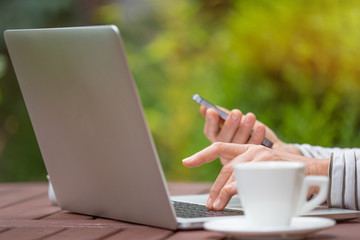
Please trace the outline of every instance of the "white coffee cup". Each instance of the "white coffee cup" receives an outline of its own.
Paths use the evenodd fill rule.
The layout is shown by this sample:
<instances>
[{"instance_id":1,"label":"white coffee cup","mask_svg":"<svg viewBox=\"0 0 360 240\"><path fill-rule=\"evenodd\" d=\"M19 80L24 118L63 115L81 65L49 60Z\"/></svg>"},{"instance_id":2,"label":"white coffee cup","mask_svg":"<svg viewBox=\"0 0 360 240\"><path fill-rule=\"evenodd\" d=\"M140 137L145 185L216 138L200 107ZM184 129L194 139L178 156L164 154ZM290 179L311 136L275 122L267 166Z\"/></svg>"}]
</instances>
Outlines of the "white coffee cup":
<instances>
[{"instance_id":1,"label":"white coffee cup","mask_svg":"<svg viewBox=\"0 0 360 240\"><path fill-rule=\"evenodd\" d=\"M309 212L326 200L328 188L328 178L324 176L305 176L305 164L298 162L270 162L252 162L236 164L234 168L237 185L238 193L242 203L247 221L252 225L258 227L282 227L289 226L293 217L302 213ZM311 186L317 186L320 188L319 193L309 201L306 201L308 191Z\"/></svg>"}]
</instances>

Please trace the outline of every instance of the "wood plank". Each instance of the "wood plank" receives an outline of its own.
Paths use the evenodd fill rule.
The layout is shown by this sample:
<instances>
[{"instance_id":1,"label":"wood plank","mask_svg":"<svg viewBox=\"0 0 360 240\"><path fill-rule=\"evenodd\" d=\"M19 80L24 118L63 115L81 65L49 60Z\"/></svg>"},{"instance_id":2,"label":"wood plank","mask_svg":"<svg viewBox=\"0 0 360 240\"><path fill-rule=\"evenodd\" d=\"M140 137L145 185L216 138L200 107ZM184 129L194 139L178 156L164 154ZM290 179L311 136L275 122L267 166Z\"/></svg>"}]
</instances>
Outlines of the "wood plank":
<instances>
[{"instance_id":1,"label":"wood plank","mask_svg":"<svg viewBox=\"0 0 360 240\"><path fill-rule=\"evenodd\" d=\"M118 220L103 218L102 218L99 217L94 219L94 222L98 224L109 225L119 224L120 223L124 225L124 226L128 226L137 225L137 224L127 222L123 222Z\"/></svg>"},{"instance_id":2,"label":"wood plank","mask_svg":"<svg viewBox=\"0 0 360 240\"><path fill-rule=\"evenodd\" d=\"M46 193L44 193L40 196L35 198L5 207L0 209L0 219L34 219L44 217L60 211L60 207L51 205Z\"/></svg>"},{"instance_id":3,"label":"wood plank","mask_svg":"<svg viewBox=\"0 0 360 240\"><path fill-rule=\"evenodd\" d=\"M360 227L360 219L356 219L356 220L342 222L338 223L333 227L319 232L312 235L311 234L309 238L306 239L312 239L310 240L317 239L329 239L329 236L332 236L332 238L337 239L348 240L359 239Z\"/></svg>"},{"instance_id":4,"label":"wood plank","mask_svg":"<svg viewBox=\"0 0 360 240\"><path fill-rule=\"evenodd\" d=\"M90 228L82 227L80 228L71 228L46 238L46 240L65 240L63 239L69 240L73 240L71 239L78 240L101 239L104 239L108 237L123 231L123 229L122 228L112 227L102 227Z\"/></svg>"},{"instance_id":5,"label":"wood plank","mask_svg":"<svg viewBox=\"0 0 360 240\"><path fill-rule=\"evenodd\" d=\"M110 237L106 238L106 240L122 240L120 239L129 240L133 240L144 239L151 240L166 239L173 234L173 231L168 230L164 229L150 227L146 226L135 225L125 229L125 230L118 233Z\"/></svg>"},{"instance_id":6,"label":"wood plank","mask_svg":"<svg viewBox=\"0 0 360 240\"><path fill-rule=\"evenodd\" d=\"M104 222L92 220L62 220L42 219L38 220L22 219L0 219L0 228L14 228L33 227L50 228L59 227L64 228L87 227L116 227L124 229L128 227L130 224L118 221L112 221Z\"/></svg>"},{"instance_id":7,"label":"wood plank","mask_svg":"<svg viewBox=\"0 0 360 240\"><path fill-rule=\"evenodd\" d=\"M208 240L216 240L225 239L226 235L221 233L214 232L208 231L199 230L195 231L179 231L174 234L166 240L177 240L190 239L203 240L201 239Z\"/></svg>"},{"instance_id":8,"label":"wood plank","mask_svg":"<svg viewBox=\"0 0 360 240\"><path fill-rule=\"evenodd\" d=\"M32 240L43 239L47 237L60 232L64 230L63 228L46 228L32 227L30 228L15 228L1 233L0 236L0 240L8 240L12 239L21 240Z\"/></svg>"},{"instance_id":9,"label":"wood plank","mask_svg":"<svg viewBox=\"0 0 360 240\"><path fill-rule=\"evenodd\" d=\"M13 183L8 183L6 184L0 184L0 208L6 207L15 204L31 199L38 196L42 194L47 194L47 183L25 184L21 183L17 184Z\"/></svg>"},{"instance_id":10,"label":"wood plank","mask_svg":"<svg viewBox=\"0 0 360 240\"><path fill-rule=\"evenodd\" d=\"M226 236L220 233L199 230L193 231L172 231L164 229L156 228L108 219L95 218L85 215L71 213L67 211L61 211L59 207L52 206L47 196L47 183L25 184L17 184L0 184L0 207L0 227L0 240L5 239L15 239L19 240L26 239L41 239L45 240L70 239L104 239L108 240L123 239L148 239L152 240L165 239L171 240L190 239L203 239L209 240L224 239ZM357 220L338 224L334 227L309 236L308 239L314 240L337 239L356 239L358 235L360 220ZM169 188L172 195L207 193L212 185L208 183L170 183ZM5 204L1 201L6 200Z\"/></svg>"},{"instance_id":11,"label":"wood plank","mask_svg":"<svg viewBox=\"0 0 360 240\"><path fill-rule=\"evenodd\" d=\"M165 239L173 234L173 231L170 230L153 227L135 224L136 223L123 222L115 220L109 219L98 218L93 221L100 224L108 225L106 224L122 224L120 225L126 228L126 229L108 238L106 238L106 240L129 239L148 239L150 240L155 239L153 240L160 239Z\"/></svg>"},{"instance_id":12,"label":"wood plank","mask_svg":"<svg viewBox=\"0 0 360 240\"><path fill-rule=\"evenodd\" d=\"M8 189L16 189L33 188L40 188L44 190L46 190L48 185L47 186L47 182L11 182L7 183L1 183L0 186L0 191L2 191Z\"/></svg>"},{"instance_id":13,"label":"wood plank","mask_svg":"<svg viewBox=\"0 0 360 240\"><path fill-rule=\"evenodd\" d=\"M62 211L51 215L44 218L43 219L63 220L93 220L94 218L93 216L85 215L74 213L72 213L68 211Z\"/></svg>"}]
</instances>

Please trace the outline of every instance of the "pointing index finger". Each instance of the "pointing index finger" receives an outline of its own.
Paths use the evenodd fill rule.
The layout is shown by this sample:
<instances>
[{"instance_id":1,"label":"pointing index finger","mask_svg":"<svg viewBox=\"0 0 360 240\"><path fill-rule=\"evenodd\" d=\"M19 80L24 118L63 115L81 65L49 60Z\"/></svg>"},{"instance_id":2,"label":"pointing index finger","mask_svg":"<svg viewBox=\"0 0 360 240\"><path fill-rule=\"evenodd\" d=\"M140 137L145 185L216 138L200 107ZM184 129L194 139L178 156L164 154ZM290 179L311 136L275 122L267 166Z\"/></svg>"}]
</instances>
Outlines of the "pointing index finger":
<instances>
[{"instance_id":1,"label":"pointing index finger","mask_svg":"<svg viewBox=\"0 0 360 240\"><path fill-rule=\"evenodd\" d=\"M232 159L239 155L243 153L248 149L248 145L229 143L215 142L215 143L195 154L183 160L183 164L187 167L196 167L202 165L202 164L211 162L218 158L223 158Z\"/></svg>"}]
</instances>

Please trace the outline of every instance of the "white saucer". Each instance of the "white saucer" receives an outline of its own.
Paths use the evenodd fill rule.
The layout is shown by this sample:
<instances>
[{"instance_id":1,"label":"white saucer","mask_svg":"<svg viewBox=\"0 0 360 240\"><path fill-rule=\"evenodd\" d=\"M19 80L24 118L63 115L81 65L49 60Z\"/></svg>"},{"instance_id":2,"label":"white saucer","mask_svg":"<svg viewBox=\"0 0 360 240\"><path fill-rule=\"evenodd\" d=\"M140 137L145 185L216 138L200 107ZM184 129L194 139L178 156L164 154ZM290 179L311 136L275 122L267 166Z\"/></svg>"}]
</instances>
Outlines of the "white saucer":
<instances>
[{"instance_id":1,"label":"white saucer","mask_svg":"<svg viewBox=\"0 0 360 240\"><path fill-rule=\"evenodd\" d=\"M236 237L259 238L259 237L264 238L293 238L300 239L311 233L325 229L335 225L337 223L332 219L325 218L307 217L296 217L292 219L290 226L285 227L273 228L260 227L252 226L246 221L245 216L240 216L232 218L222 219L206 222L203 227L207 230L225 233L228 235Z\"/></svg>"}]
</instances>

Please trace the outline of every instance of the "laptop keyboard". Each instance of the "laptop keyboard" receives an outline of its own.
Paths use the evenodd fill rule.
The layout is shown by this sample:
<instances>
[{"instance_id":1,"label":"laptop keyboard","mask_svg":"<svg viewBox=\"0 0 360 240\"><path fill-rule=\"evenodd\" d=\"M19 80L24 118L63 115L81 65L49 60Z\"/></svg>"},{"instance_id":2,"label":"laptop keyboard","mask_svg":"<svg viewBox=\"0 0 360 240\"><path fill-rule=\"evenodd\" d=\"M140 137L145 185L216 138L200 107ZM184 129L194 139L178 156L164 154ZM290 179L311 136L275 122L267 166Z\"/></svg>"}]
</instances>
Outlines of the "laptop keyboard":
<instances>
[{"instance_id":1,"label":"laptop keyboard","mask_svg":"<svg viewBox=\"0 0 360 240\"><path fill-rule=\"evenodd\" d=\"M186 218L192 218L207 217L228 216L244 215L243 211L239 210L235 210L225 209L220 211L212 210L207 209L206 206L201 205L197 204L189 203L182 202L172 201L173 204L176 212L177 217Z\"/></svg>"}]
</instances>

